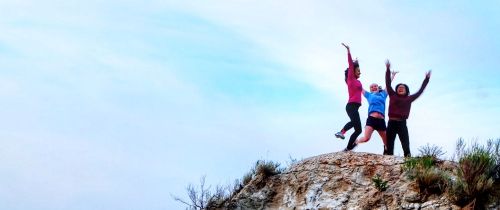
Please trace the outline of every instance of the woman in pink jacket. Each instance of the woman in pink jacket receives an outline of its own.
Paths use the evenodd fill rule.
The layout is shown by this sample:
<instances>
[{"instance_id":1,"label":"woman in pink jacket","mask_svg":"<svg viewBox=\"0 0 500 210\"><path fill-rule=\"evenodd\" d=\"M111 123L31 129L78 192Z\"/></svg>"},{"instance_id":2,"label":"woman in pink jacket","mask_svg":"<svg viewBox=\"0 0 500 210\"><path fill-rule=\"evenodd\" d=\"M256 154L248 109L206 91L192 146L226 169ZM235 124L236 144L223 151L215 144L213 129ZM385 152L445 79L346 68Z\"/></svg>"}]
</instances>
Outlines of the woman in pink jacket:
<instances>
[{"instance_id":1,"label":"woman in pink jacket","mask_svg":"<svg viewBox=\"0 0 500 210\"><path fill-rule=\"evenodd\" d=\"M347 76L346 81L348 88L349 98L348 102L346 106L346 111L351 121L347 122L341 131L334 135L338 138L345 139L344 135L347 130L354 127L354 133L350 137L347 146L343 151L349 151L353 149L356 145L355 141L362 131L362 128L358 109L361 105L361 94L363 89L361 83L358 79L361 73L357 60L353 61L350 53L350 49L348 45L341 43L347 50L349 68L347 70Z\"/></svg>"}]
</instances>

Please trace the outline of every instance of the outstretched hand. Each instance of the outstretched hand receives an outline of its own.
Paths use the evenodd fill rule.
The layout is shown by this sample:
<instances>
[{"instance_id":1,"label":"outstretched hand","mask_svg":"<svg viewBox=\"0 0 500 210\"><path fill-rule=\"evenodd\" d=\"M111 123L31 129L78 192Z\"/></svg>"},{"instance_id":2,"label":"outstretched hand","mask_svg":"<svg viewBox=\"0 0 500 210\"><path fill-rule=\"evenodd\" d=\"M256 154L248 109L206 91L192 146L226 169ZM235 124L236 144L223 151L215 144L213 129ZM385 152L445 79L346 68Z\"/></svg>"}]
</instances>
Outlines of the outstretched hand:
<instances>
[{"instance_id":1,"label":"outstretched hand","mask_svg":"<svg viewBox=\"0 0 500 210\"><path fill-rule=\"evenodd\" d=\"M343 43L340 43L348 50L350 50L349 46Z\"/></svg>"},{"instance_id":2,"label":"outstretched hand","mask_svg":"<svg viewBox=\"0 0 500 210\"><path fill-rule=\"evenodd\" d=\"M390 70L390 67L391 65L389 60L387 59L385 63L388 70L389 68Z\"/></svg>"},{"instance_id":3,"label":"outstretched hand","mask_svg":"<svg viewBox=\"0 0 500 210\"><path fill-rule=\"evenodd\" d=\"M428 70L430 71L426 72L426 77L428 80L431 76L431 74L432 70Z\"/></svg>"}]
</instances>

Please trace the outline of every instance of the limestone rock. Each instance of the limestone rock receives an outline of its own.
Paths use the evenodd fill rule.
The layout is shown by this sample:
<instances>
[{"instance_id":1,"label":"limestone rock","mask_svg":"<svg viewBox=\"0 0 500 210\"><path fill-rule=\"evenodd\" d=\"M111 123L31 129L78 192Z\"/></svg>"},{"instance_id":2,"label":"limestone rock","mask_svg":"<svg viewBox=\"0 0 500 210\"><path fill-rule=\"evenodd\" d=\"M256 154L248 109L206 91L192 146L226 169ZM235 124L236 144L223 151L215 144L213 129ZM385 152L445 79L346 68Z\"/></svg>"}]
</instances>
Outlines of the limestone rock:
<instances>
[{"instance_id":1,"label":"limestone rock","mask_svg":"<svg viewBox=\"0 0 500 210\"><path fill-rule=\"evenodd\" d=\"M461 208L453 205L445 196L432 196L423 201L414 183L406 178L401 168L404 161L403 157L376 155L378 154L350 152L336 152L317 156L306 159L294 164L281 174L269 177L263 182L256 177L231 200L231 206L235 209L347 209L357 210L390 209L441 209L452 210ZM387 191L381 192L375 188L372 179L378 173L383 180L388 181ZM500 206L491 206L492 210Z\"/></svg>"}]
</instances>

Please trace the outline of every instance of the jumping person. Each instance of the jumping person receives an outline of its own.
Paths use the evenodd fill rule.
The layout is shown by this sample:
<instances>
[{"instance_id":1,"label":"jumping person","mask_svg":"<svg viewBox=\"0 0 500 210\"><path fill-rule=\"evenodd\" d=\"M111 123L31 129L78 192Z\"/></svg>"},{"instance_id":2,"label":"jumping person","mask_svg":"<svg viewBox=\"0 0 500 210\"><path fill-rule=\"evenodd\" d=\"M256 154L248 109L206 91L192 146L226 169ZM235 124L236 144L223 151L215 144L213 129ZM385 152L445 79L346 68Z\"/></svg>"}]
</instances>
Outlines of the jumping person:
<instances>
[{"instance_id":1,"label":"jumping person","mask_svg":"<svg viewBox=\"0 0 500 210\"><path fill-rule=\"evenodd\" d=\"M348 61L347 77L346 81L348 88L349 98L348 102L346 106L346 111L351 121L347 122L341 131L334 135L338 138L345 139L344 135L347 130L354 127L354 133L350 137L347 146L343 151L349 151L353 149L356 145L355 141L362 131L361 123L359 114L358 110L361 105L361 93L363 89L361 83L358 79L361 73L359 68L359 64L357 60L353 61L350 53L350 49L348 45L341 43L347 49Z\"/></svg>"},{"instance_id":2,"label":"jumping person","mask_svg":"<svg viewBox=\"0 0 500 210\"><path fill-rule=\"evenodd\" d=\"M387 153L386 132L385 112L385 108L386 100L388 95L386 90L382 89L382 87L374 83L370 85L370 92L363 90L363 94L369 103L368 114L369 115L366 121L365 129L365 133L363 137L359 138L356 142L356 144L367 142L371 139L372 134L375 129L378 132L383 142L384 146L384 151L383 155ZM395 76L398 72L391 72L391 80L393 80Z\"/></svg>"},{"instance_id":3,"label":"jumping person","mask_svg":"<svg viewBox=\"0 0 500 210\"><path fill-rule=\"evenodd\" d=\"M386 63L386 69L385 80L388 93L390 99L388 112L389 118L387 130L387 155L393 155L394 151L394 144L396 136L398 134L404 153L404 157L411 157L409 138L406 122L409 116L412 102L416 100L423 92L427 85L431 76L431 71L426 72L425 78L418 92L412 95L409 95L409 87L405 84L401 83L396 86L396 90L392 89L391 82L393 81L390 77L390 63L388 60Z\"/></svg>"}]
</instances>

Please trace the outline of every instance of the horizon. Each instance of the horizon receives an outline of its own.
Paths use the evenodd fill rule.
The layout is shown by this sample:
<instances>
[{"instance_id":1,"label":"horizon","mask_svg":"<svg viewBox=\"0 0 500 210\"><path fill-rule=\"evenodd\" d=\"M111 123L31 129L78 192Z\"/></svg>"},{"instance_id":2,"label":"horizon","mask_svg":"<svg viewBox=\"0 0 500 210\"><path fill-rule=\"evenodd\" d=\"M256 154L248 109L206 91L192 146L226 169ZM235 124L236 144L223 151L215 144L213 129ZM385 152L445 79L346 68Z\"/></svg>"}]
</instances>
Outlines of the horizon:
<instances>
[{"instance_id":1,"label":"horizon","mask_svg":"<svg viewBox=\"0 0 500 210\"><path fill-rule=\"evenodd\" d=\"M499 66L500 41L497 37L500 31L500 1L488 1L481 4L464 1L442 2L357 1L351 2L312 1L307 3L283 1L263 2L245 1L189 2L161 1L20 1L7 0L0 2L0 62L3 68L0 78L1 115L0 190L0 201L4 208L13 210L102 209L181 209L183 205L173 200L170 194L184 198L186 185L196 184L204 174L208 185L226 184L242 177L257 160L271 160L284 164L291 159L299 159L340 151L345 148L352 129L346 135L346 140L336 139L334 135L349 120L344 108L347 102L347 88L344 81L344 71L347 67L347 53L341 42L350 45L352 57L359 58L363 88L367 90L372 82L384 86L385 60L389 58L393 70L400 71L392 84L407 83L412 94L418 90L428 70L432 68L432 75L425 91L412 105L408 123L411 152L415 156L421 146L428 144L441 147L446 153L444 158L450 158L459 138L484 144L489 139L499 139L500 115L500 71L494 69ZM354 151L382 154L383 143L375 132L370 141L358 146ZM368 104L364 98L359 112L364 133ZM394 155L403 156L401 145L396 137Z\"/></svg>"}]
</instances>

